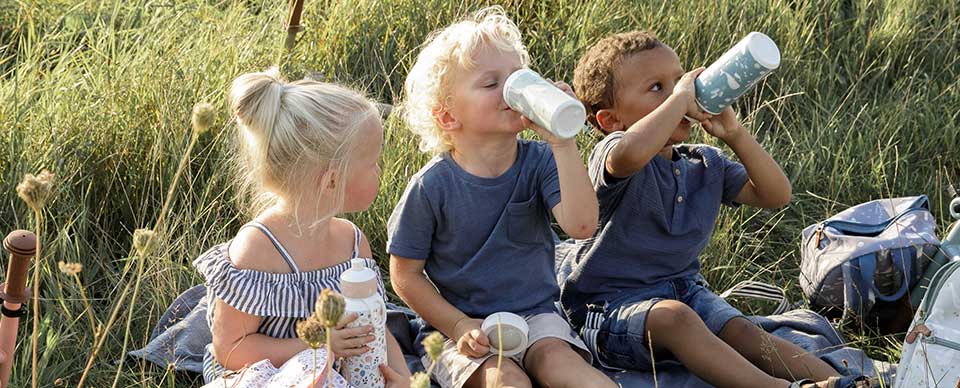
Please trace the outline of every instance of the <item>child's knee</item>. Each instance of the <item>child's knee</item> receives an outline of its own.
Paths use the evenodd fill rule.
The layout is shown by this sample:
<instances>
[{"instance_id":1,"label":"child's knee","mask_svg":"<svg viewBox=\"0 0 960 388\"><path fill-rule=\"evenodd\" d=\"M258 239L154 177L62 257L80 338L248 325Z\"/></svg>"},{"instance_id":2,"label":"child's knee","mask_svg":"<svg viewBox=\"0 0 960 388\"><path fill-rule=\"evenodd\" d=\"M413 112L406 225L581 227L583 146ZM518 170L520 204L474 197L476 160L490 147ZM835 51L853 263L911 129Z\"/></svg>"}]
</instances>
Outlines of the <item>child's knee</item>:
<instances>
[{"instance_id":1,"label":"child's knee","mask_svg":"<svg viewBox=\"0 0 960 388\"><path fill-rule=\"evenodd\" d=\"M497 369L497 357L491 357L485 361L470 380L479 384L465 384L469 387L481 387L492 386L497 379L498 373L501 385L505 386L521 388L532 388L532 383L526 372L517 365L513 360L506 358L503 359L499 372Z\"/></svg>"},{"instance_id":2,"label":"child's knee","mask_svg":"<svg viewBox=\"0 0 960 388\"><path fill-rule=\"evenodd\" d=\"M647 330L654 333L665 332L676 332L677 329L694 325L700 318L697 313L684 303L673 300L664 300L655 304L648 313L646 319L646 324Z\"/></svg>"},{"instance_id":3,"label":"child's knee","mask_svg":"<svg viewBox=\"0 0 960 388\"><path fill-rule=\"evenodd\" d=\"M545 366L555 360L559 361L563 360L572 359L583 360L573 349L568 343L558 338L545 338L534 343L529 349L524 357L524 363L527 368L532 370L541 366Z\"/></svg>"},{"instance_id":4,"label":"child's knee","mask_svg":"<svg viewBox=\"0 0 960 388\"><path fill-rule=\"evenodd\" d=\"M731 344L740 343L746 341L759 341L765 333L761 328L747 319L742 317L737 317L730 320L724 325L718 336L726 342Z\"/></svg>"}]
</instances>

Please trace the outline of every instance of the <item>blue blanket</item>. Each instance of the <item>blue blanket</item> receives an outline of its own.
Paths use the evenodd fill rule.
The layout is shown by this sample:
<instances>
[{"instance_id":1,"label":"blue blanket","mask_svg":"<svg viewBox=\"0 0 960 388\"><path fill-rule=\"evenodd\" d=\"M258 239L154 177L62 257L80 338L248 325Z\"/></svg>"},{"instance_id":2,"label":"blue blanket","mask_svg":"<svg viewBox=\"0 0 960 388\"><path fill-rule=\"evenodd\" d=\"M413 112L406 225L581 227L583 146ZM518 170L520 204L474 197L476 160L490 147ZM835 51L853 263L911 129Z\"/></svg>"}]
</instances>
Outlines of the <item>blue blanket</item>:
<instances>
[{"instance_id":1,"label":"blue blanket","mask_svg":"<svg viewBox=\"0 0 960 388\"><path fill-rule=\"evenodd\" d=\"M207 307L203 297L206 291L204 285L197 285L181 294L159 320L146 347L130 352L129 355L149 361L165 368L172 363L175 370L201 373L204 347L211 342L211 333L205 317ZM846 375L857 374L882 377L888 382L892 381L893 368L890 364L873 361L861 350L845 346L843 338L838 334L825 318L809 310L793 310L781 315L761 317L755 316L749 318L772 334L790 341L815 354ZM652 373L633 371L604 371L624 387L666 387L689 388L711 387L682 367L657 369L655 385ZM424 353L421 345L414 340L420 329L420 320L408 309L388 303L387 327L399 342L411 371L424 370L419 360Z\"/></svg>"}]
</instances>

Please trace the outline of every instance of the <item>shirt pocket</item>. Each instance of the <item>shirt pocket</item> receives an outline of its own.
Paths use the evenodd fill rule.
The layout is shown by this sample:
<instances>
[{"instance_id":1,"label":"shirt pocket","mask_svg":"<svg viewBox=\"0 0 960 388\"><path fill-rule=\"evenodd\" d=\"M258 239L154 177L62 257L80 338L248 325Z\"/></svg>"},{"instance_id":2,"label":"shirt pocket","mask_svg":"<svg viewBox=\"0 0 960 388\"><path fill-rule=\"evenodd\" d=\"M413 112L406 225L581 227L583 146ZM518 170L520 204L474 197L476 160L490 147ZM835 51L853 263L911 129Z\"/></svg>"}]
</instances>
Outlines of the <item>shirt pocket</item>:
<instances>
[{"instance_id":1,"label":"shirt pocket","mask_svg":"<svg viewBox=\"0 0 960 388\"><path fill-rule=\"evenodd\" d=\"M507 204L506 215L508 238L512 241L521 244L540 244L544 243L544 223L542 211L541 212L538 199L536 195L529 199L518 202L511 202Z\"/></svg>"}]
</instances>

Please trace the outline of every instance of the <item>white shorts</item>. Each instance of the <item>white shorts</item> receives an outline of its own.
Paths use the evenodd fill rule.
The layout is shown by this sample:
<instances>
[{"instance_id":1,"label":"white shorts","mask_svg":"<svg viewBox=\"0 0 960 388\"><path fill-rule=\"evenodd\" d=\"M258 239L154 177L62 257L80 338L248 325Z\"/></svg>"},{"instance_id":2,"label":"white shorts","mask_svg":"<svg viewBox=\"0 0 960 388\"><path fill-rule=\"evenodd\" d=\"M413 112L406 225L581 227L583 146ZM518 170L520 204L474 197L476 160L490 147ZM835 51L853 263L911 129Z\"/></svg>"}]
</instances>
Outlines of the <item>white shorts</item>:
<instances>
[{"instance_id":1,"label":"white shorts","mask_svg":"<svg viewBox=\"0 0 960 388\"><path fill-rule=\"evenodd\" d=\"M589 365L592 361L592 357L585 344L567 322L557 313L543 313L524 317L529 327L527 347L521 352L510 357L523 369L523 357L532 345L541 340L547 338L558 338L570 344L577 353L581 355ZM432 373L432 378L444 388L461 388L466 382L480 367L489 358L497 356L494 352L479 358L474 358L461 354L457 349L456 344L453 340L447 339L444 344L444 348ZM426 354L421 360L425 368L429 368L432 362Z\"/></svg>"}]
</instances>

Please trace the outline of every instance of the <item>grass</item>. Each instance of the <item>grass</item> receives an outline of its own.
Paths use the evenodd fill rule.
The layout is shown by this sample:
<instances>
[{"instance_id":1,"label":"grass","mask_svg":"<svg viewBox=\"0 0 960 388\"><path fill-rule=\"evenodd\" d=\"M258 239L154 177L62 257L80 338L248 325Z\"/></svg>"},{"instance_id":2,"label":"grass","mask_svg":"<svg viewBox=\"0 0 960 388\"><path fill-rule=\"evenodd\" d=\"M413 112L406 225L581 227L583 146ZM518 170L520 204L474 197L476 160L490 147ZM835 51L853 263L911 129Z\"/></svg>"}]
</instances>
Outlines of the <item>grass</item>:
<instances>
[{"instance_id":1,"label":"grass","mask_svg":"<svg viewBox=\"0 0 960 388\"><path fill-rule=\"evenodd\" d=\"M303 18L306 29L293 52L283 50L285 6L277 1L132 0L120 1L12 0L0 6L0 232L32 227L34 216L13 190L24 174L46 168L58 173L58 187L42 218L44 249L37 267L40 279L39 386L76 386L92 348L93 334L83 295L89 298L94 321L104 325L124 291L139 283L136 301L125 295L124 309L87 377L87 386L190 386L191 378L137 362L126 362L114 385L121 350L142 347L159 316L180 292L201 281L189 263L204 250L229 238L248 217L231 184L230 163L235 132L225 105L225 90L236 75L278 64L290 80L318 72L324 79L361 87L381 102L396 102L408 67L427 33L484 4L464 1L414 0L307 1ZM785 60L780 69L736 105L746 125L786 170L796 195L783 210L729 209L721 213L712 243L703 254L704 274L717 290L750 278L786 285L795 299L800 297L797 281L799 230L848 206L871 199L925 193L931 197L934 215L946 226L946 184L960 180L960 6L955 2L853 0L631 1L519 0L500 2L519 23L537 69L550 78L570 80L578 55L603 35L633 29L650 29L676 49L687 69L708 63L750 30L764 31L780 45ZM392 119L387 125L380 195L369 211L351 216L369 237L379 260L384 264L385 223L408 178L427 160L402 124ZM213 131L199 138L172 199L160 250L145 261L143 276L136 276L137 257L129 252L134 229L154 226L180 159L191 140L190 108L200 101L212 102L219 112ZM849 328L847 334L874 357L895 361L899 356L899 337L878 337L868 328ZM26 386L30 380L30 324L21 325L11 386ZM57 270L60 261L83 263L79 282ZM587 133L578 139L585 154L598 137ZM716 143L695 133L693 141Z\"/></svg>"}]
</instances>

